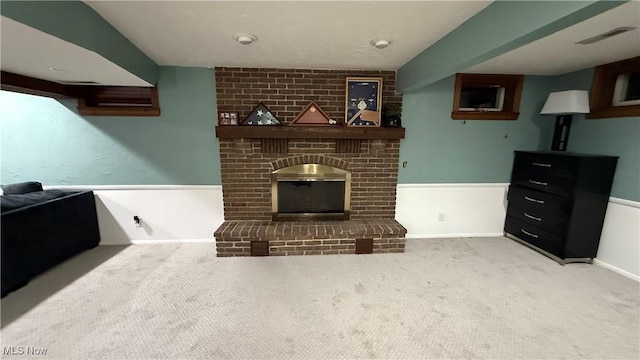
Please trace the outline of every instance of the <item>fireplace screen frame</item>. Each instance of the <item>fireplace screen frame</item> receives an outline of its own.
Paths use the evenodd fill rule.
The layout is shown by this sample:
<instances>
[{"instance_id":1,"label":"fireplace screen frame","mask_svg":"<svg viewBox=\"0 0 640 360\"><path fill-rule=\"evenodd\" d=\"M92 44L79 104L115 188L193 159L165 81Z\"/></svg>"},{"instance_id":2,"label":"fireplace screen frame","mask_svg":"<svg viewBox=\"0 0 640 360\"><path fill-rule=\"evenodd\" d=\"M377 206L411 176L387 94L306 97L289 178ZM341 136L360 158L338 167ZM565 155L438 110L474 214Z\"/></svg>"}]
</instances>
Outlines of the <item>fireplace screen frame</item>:
<instances>
[{"instance_id":1,"label":"fireplace screen frame","mask_svg":"<svg viewBox=\"0 0 640 360\"><path fill-rule=\"evenodd\" d=\"M350 216L351 178L351 173L345 170L326 165L318 164L300 164L276 170L271 173L272 221L323 220L348 220ZM279 213L278 204L278 181L335 181L344 182L344 210L340 213Z\"/></svg>"}]
</instances>

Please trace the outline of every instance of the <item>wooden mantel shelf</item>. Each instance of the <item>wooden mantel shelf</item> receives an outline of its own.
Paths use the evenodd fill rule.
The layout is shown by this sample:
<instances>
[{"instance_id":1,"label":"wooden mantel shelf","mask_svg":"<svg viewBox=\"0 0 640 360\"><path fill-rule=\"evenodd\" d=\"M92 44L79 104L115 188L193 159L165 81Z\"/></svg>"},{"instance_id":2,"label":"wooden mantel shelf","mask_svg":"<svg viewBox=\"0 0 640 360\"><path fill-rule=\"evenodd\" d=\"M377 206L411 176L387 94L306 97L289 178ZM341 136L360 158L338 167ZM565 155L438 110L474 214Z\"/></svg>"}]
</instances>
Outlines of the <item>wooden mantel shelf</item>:
<instances>
[{"instance_id":1,"label":"wooden mantel shelf","mask_svg":"<svg viewBox=\"0 0 640 360\"><path fill-rule=\"evenodd\" d=\"M322 126L315 127L305 126L216 126L216 136L219 138L258 138L262 139L269 138L294 139L403 139L405 134L405 128L354 127Z\"/></svg>"}]
</instances>

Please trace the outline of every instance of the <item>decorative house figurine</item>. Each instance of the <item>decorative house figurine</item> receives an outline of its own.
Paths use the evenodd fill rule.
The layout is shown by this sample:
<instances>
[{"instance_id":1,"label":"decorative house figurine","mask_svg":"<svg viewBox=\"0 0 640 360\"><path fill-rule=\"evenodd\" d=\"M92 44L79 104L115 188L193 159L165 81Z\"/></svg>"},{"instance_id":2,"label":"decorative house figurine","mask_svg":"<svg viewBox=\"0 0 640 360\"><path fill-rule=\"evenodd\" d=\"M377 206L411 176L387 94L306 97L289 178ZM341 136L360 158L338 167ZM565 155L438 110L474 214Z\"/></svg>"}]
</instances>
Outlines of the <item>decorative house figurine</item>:
<instances>
[{"instance_id":1,"label":"decorative house figurine","mask_svg":"<svg viewBox=\"0 0 640 360\"><path fill-rule=\"evenodd\" d=\"M332 126L337 124L337 121L330 119L324 111L312 100L298 115L290 124L290 126Z\"/></svg>"},{"instance_id":2,"label":"decorative house figurine","mask_svg":"<svg viewBox=\"0 0 640 360\"><path fill-rule=\"evenodd\" d=\"M242 123L242 125L279 125L280 122L261 101L257 105Z\"/></svg>"}]
</instances>

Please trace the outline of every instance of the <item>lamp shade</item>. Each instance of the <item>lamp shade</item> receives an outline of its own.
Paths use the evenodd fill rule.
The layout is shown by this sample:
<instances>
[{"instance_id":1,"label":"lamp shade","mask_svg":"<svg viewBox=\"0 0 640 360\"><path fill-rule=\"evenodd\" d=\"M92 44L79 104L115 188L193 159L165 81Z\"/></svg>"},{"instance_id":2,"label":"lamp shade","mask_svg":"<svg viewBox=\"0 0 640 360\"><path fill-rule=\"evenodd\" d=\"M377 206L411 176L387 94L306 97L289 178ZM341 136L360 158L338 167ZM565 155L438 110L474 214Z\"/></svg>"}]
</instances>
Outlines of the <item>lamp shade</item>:
<instances>
[{"instance_id":1,"label":"lamp shade","mask_svg":"<svg viewBox=\"0 0 640 360\"><path fill-rule=\"evenodd\" d=\"M588 92L583 90L567 90L569 91L555 92L550 93L540 113L541 114L584 114L590 112L589 103Z\"/></svg>"}]
</instances>

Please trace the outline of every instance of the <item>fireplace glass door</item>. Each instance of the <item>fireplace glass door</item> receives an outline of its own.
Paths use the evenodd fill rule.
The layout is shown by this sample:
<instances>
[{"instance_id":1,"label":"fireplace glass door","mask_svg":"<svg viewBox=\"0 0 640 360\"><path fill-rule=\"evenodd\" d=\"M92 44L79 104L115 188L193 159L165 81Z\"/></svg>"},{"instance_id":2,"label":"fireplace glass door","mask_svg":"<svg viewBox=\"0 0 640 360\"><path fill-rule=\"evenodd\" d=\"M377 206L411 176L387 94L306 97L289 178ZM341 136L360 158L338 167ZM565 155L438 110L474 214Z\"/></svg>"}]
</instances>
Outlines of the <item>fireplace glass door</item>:
<instances>
[{"instance_id":1,"label":"fireplace glass door","mask_svg":"<svg viewBox=\"0 0 640 360\"><path fill-rule=\"evenodd\" d=\"M350 209L350 196L351 176L348 171L320 164L303 164L272 171L272 220L344 220L349 219Z\"/></svg>"},{"instance_id":2,"label":"fireplace glass door","mask_svg":"<svg viewBox=\"0 0 640 360\"><path fill-rule=\"evenodd\" d=\"M278 209L280 214L339 214L344 213L345 181L278 181Z\"/></svg>"}]
</instances>

